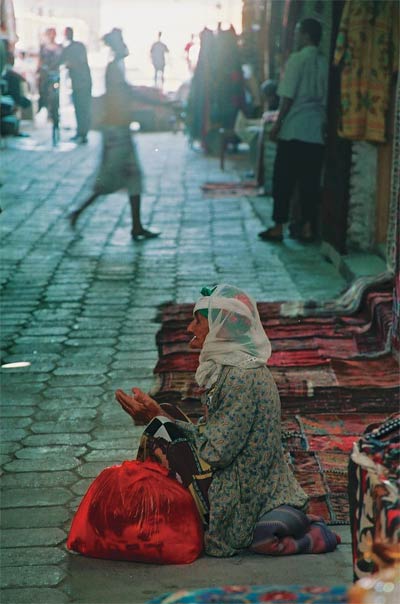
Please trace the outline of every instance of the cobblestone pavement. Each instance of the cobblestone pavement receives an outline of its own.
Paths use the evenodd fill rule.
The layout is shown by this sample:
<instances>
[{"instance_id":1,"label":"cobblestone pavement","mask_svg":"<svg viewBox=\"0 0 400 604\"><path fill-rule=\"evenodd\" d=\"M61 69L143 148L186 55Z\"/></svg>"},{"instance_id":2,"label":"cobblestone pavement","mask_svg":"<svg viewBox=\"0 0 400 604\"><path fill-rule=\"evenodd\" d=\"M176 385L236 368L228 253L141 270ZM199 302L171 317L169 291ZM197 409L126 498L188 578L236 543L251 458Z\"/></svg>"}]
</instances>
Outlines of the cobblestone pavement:
<instances>
[{"instance_id":1,"label":"cobblestone pavement","mask_svg":"<svg viewBox=\"0 0 400 604\"><path fill-rule=\"evenodd\" d=\"M157 305L167 301L194 301L201 285L224 281L238 284L259 300L331 298L346 286L342 278L319 254L318 246L304 246L291 241L280 246L259 241L256 235L262 226L256 209L271 202L263 198L205 199L199 187L205 180L238 179L238 174L230 161L226 172L220 172L217 160L190 149L182 133L141 135L137 138L148 182L143 204L145 222L163 232L158 240L131 242L129 208L123 192L101 199L84 214L73 232L65 215L89 192L100 149L98 134L92 133L89 145L77 147L64 142L54 151L34 132L30 139L9 142L1 153L1 163L2 311L1 315L2 363L29 361L29 368L2 369L1 441L2 483L2 604L56 604L66 602L140 603L153 595L178 587L232 582L304 582L311 558L297 557L288 580L288 560L267 560L253 555L227 560L202 559L189 567L158 567L87 559L66 553L65 540L73 512L91 481L106 466L134 456L141 429L133 427L112 397L116 387L127 389L135 385L147 390L154 385L152 371L158 357L155 344ZM308 583L351 582L349 537L347 527L342 530L346 545L319 561L319 575Z\"/></svg>"}]
</instances>

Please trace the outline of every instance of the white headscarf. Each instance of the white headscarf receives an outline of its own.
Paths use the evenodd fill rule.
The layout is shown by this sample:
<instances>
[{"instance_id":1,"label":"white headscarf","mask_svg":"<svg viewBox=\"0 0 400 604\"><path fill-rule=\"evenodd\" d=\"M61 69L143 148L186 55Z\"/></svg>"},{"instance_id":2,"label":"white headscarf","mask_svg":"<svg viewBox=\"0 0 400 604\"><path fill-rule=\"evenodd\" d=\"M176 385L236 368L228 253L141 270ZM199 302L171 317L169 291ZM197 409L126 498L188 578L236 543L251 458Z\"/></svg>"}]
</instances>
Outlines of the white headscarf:
<instances>
[{"instance_id":1,"label":"white headscarf","mask_svg":"<svg viewBox=\"0 0 400 604\"><path fill-rule=\"evenodd\" d=\"M256 303L248 294L234 286L223 284L216 287L209 296L200 297L194 308L194 312L207 308L208 314L209 331L200 354L200 362L196 374L196 381L201 387L210 388L217 380L223 366L232 366L247 369L265 365L271 354L271 346L262 326Z\"/></svg>"}]
</instances>

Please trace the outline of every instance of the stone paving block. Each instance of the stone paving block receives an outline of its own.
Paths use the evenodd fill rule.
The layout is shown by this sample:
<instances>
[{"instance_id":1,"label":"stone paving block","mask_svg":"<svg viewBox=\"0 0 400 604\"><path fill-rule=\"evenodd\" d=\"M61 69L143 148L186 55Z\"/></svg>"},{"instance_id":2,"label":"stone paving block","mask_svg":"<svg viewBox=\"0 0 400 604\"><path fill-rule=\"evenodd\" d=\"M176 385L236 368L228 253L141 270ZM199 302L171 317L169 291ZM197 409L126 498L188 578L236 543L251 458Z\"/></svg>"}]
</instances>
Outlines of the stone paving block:
<instances>
[{"instance_id":1,"label":"stone paving block","mask_svg":"<svg viewBox=\"0 0 400 604\"><path fill-rule=\"evenodd\" d=\"M111 307L106 308L93 305L86 305L82 313L82 317L92 318L96 317L104 319L106 321L109 319L113 320L114 319L119 318L120 320L124 320L126 313L126 307L120 308L115 305Z\"/></svg>"},{"instance_id":2,"label":"stone paving block","mask_svg":"<svg viewBox=\"0 0 400 604\"><path fill-rule=\"evenodd\" d=\"M65 433L49 433L30 435L28 436L22 441L25 446L39 446L62 445L83 445L92 440L92 436L88 433L71 433L67 432Z\"/></svg>"},{"instance_id":3,"label":"stone paving block","mask_svg":"<svg viewBox=\"0 0 400 604\"><path fill-rule=\"evenodd\" d=\"M91 440L88 444L89 449L96 450L101 450L116 449L120 448L128 450L133 450L136 452L140 436L144 429L144 426L138 427L132 425L132 435L128 437L122 438L114 437L116 438L110 439L108 438ZM136 435L135 433L137 428L140 428L140 434Z\"/></svg>"},{"instance_id":4,"label":"stone paving block","mask_svg":"<svg viewBox=\"0 0 400 604\"><path fill-rule=\"evenodd\" d=\"M111 368L106 364L94 364L91 366L87 366L85 362L77 363L77 362L72 365L68 365L63 367L60 367L53 372L53 376L60 377L68 377L79 376L92 375L95 373L98 375L104 375Z\"/></svg>"},{"instance_id":5,"label":"stone paving block","mask_svg":"<svg viewBox=\"0 0 400 604\"><path fill-rule=\"evenodd\" d=\"M115 353L113 351L102 354L95 354L92 356L87 352L85 347L84 352L80 349L72 351L68 349L68 354L58 364L57 373L54 375L68 375L67 371L73 372L74 371L90 371L93 373L99 373L101 374L105 372L112 360Z\"/></svg>"},{"instance_id":6,"label":"stone paving block","mask_svg":"<svg viewBox=\"0 0 400 604\"><path fill-rule=\"evenodd\" d=\"M64 420L71 416L70 413L79 408L92 408L94 409L100 405L103 397L98 395L92 398L89 397L85 399L62 398L62 403L64 416ZM46 400L41 401L38 407L45 412L48 411L49 414L48 419L50 418L50 414L60 409L60 399L55 398L55 399Z\"/></svg>"},{"instance_id":7,"label":"stone paving block","mask_svg":"<svg viewBox=\"0 0 400 604\"><path fill-rule=\"evenodd\" d=\"M4 442L0 442L0 453L3 454L12 454L22 447L22 444L19 442L6 441Z\"/></svg>"},{"instance_id":8,"label":"stone paving block","mask_svg":"<svg viewBox=\"0 0 400 604\"><path fill-rule=\"evenodd\" d=\"M66 337L63 335L50 335L46 336L28 335L24 335L19 337L18 338L18 344L34 344L37 349L42 348L42 349L49 345L60 344L66 341Z\"/></svg>"},{"instance_id":9,"label":"stone paving block","mask_svg":"<svg viewBox=\"0 0 400 604\"><path fill-rule=\"evenodd\" d=\"M89 341L92 346L101 348L102 347L112 348L116 344L117 340L116 336L110 338L92 337L71 337L66 340L65 345L69 347L76 347L85 346Z\"/></svg>"},{"instance_id":10,"label":"stone paving block","mask_svg":"<svg viewBox=\"0 0 400 604\"><path fill-rule=\"evenodd\" d=\"M60 353L63 351L63 347L62 343L54 343L39 341L35 337L35 339L27 343L22 343L18 338L15 343L10 348L10 353L15 355L34 354L40 354L44 353L46 354L50 352L55 353Z\"/></svg>"},{"instance_id":11,"label":"stone paving block","mask_svg":"<svg viewBox=\"0 0 400 604\"><path fill-rule=\"evenodd\" d=\"M1 508L14 508L44 506L54 506L66 504L71 499L71 495L69 491L63 488L56 487L54 488L32 488L27 492L26 488L9 489L4 491L0 503Z\"/></svg>"},{"instance_id":12,"label":"stone paving block","mask_svg":"<svg viewBox=\"0 0 400 604\"><path fill-rule=\"evenodd\" d=\"M119 464L126 460L131 460L136 456L136 452L133 446L126 449L117 448L106 450L94 450L84 456L85 462L103 461L114 460L119 460Z\"/></svg>"},{"instance_id":13,"label":"stone paving block","mask_svg":"<svg viewBox=\"0 0 400 604\"><path fill-rule=\"evenodd\" d=\"M96 318L78 317L72 328L85 331L89 331L97 329L103 326L103 322L101 318L97 319ZM110 329L117 330L121 327L122 321L111 318L107 318L107 329L112 330Z\"/></svg>"},{"instance_id":14,"label":"stone paving block","mask_svg":"<svg viewBox=\"0 0 400 604\"><path fill-rule=\"evenodd\" d=\"M46 321L46 323L54 323L58 325L65 325L73 319L75 313L73 309L71 309L52 307L54 308L42 308L35 310L33 314L36 320L41 322Z\"/></svg>"},{"instance_id":15,"label":"stone paving block","mask_svg":"<svg viewBox=\"0 0 400 604\"><path fill-rule=\"evenodd\" d=\"M2 478L2 487L17 488L25 486L31 488L65 486L71 485L76 480L76 476L71 472L67 470L63 471L57 471L56 469L49 471L40 472L38 468L35 467L33 472L4 472Z\"/></svg>"},{"instance_id":16,"label":"stone paving block","mask_svg":"<svg viewBox=\"0 0 400 604\"><path fill-rule=\"evenodd\" d=\"M46 408L41 411L37 411L35 414L35 422L48 421L73 421L81 419L94 419L97 414L96 408L87 407L81 408L73 407L75 408L70 407L60 412L57 408L51 409Z\"/></svg>"},{"instance_id":17,"label":"stone paving block","mask_svg":"<svg viewBox=\"0 0 400 604\"><path fill-rule=\"evenodd\" d=\"M88 462L84 464L79 468L77 469L77 473L84 478L91 478L93 479L97 477L101 471L107 467L121 463L121 459L112 459L110 457L107 461L97 462Z\"/></svg>"},{"instance_id":18,"label":"stone paving block","mask_svg":"<svg viewBox=\"0 0 400 604\"><path fill-rule=\"evenodd\" d=\"M73 494L82 498L83 496L86 492L93 481L93 478L85 478L87 479L82 479L77 481L73 486L72 484L71 490Z\"/></svg>"},{"instance_id":19,"label":"stone paving block","mask_svg":"<svg viewBox=\"0 0 400 604\"><path fill-rule=\"evenodd\" d=\"M66 458L71 457L78 457L82 456L87 452L87 448L83 446L63 446L51 445L53 446L29 447L24 447L18 451L17 451L15 455L17 459L30 459L34 460L49 456L51 457L62 456Z\"/></svg>"},{"instance_id":20,"label":"stone paving block","mask_svg":"<svg viewBox=\"0 0 400 604\"><path fill-rule=\"evenodd\" d=\"M127 417L124 424L118 427L110 428L106 425L107 426L99 426L94 429L92 433L92 440L97 442L117 439L121 439L121 443L124 439L131 439L133 434L137 434L135 433L136 428L132 421L131 423L128 417ZM144 427L141 427L143 432Z\"/></svg>"},{"instance_id":21,"label":"stone paving block","mask_svg":"<svg viewBox=\"0 0 400 604\"><path fill-rule=\"evenodd\" d=\"M29 417L3 417L1 424L3 430L12 430L20 428L25 428L29 427L32 423L32 419Z\"/></svg>"},{"instance_id":22,"label":"stone paving block","mask_svg":"<svg viewBox=\"0 0 400 604\"><path fill-rule=\"evenodd\" d=\"M80 401L94 400L95 397L98 397L105 393L100 386L90 386L86 387L78 386L74 386L67 389L58 387L47 387L43 394L47 398L52 398L50 399L61 401L65 398L72 399L72 398L77 399Z\"/></svg>"},{"instance_id":23,"label":"stone paving block","mask_svg":"<svg viewBox=\"0 0 400 604\"><path fill-rule=\"evenodd\" d=\"M6 429L0 428L0 440L3 442L9 441L14 442L22 440L28 433L26 430L22 429Z\"/></svg>"},{"instance_id":24,"label":"stone paving block","mask_svg":"<svg viewBox=\"0 0 400 604\"><path fill-rule=\"evenodd\" d=\"M67 506L70 511L71 518L75 514L82 500L82 494L78 496L73 498L68 502ZM90 479L90 482L93 482L94 477Z\"/></svg>"},{"instance_id":25,"label":"stone paving block","mask_svg":"<svg viewBox=\"0 0 400 604\"><path fill-rule=\"evenodd\" d=\"M65 578L66 574L62 569L57 566L49 565L47 566L23 566L7 567L2 570L2 584L4 588L13 587L39 587L56 586ZM33 602L42 604L46 600L32 600L33 593L30 589L28 594L25 590L25 598L27 594L30 599L19 601L25 604ZM37 590L38 597L42 590ZM48 602L52 604L54 600L47 600ZM18 600L14 600L12 604L16 604Z\"/></svg>"},{"instance_id":26,"label":"stone paving block","mask_svg":"<svg viewBox=\"0 0 400 604\"><path fill-rule=\"evenodd\" d=\"M71 599L62 590L55 588L27 588L13 589L11 588L2 590L2 604L67 604Z\"/></svg>"},{"instance_id":27,"label":"stone paving block","mask_svg":"<svg viewBox=\"0 0 400 604\"><path fill-rule=\"evenodd\" d=\"M36 373L29 371L8 370L7 374L5 369L3 372L1 372L4 377L2 377L2 381L6 386L10 386L14 384L18 384L18 385L31 383L36 384L43 382L47 382L51 376L47 373Z\"/></svg>"},{"instance_id":28,"label":"stone paving block","mask_svg":"<svg viewBox=\"0 0 400 604\"><path fill-rule=\"evenodd\" d=\"M85 420L79 420L75 421L51 422L37 422L33 424L31 428L32 432L37 433L65 433L72 432L70 433L79 432L89 432L93 429L94 425L93 421Z\"/></svg>"},{"instance_id":29,"label":"stone paving block","mask_svg":"<svg viewBox=\"0 0 400 604\"><path fill-rule=\"evenodd\" d=\"M2 529L2 548L20 548L40 546L55 546L65 541L66 537L65 532L58 528L40 528Z\"/></svg>"},{"instance_id":30,"label":"stone paving block","mask_svg":"<svg viewBox=\"0 0 400 604\"><path fill-rule=\"evenodd\" d=\"M38 508L26 507L28 508L4 509L1 512L0 520L2 528L30 528L53 527L60 527L70 519L70 512L64 507L48 507Z\"/></svg>"},{"instance_id":31,"label":"stone paving block","mask_svg":"<svg viewBox=\"0 0 400 604\"><path fill-rule=\"evenodd\" d=\"M133 355L131 351L120 351L118 350L115 354L113 358L112 367L116 369L118 368L118 363L121 362L122 364L120 369L125 368L125 363L132 363L133 358L137 357L137 354ZM155 366L158 360L158 353L155 347L153 350L146 350L140 351L140 359L147 362L147 366Z\"/></svg>"},{"instance_id":32,"label":"stone paving block","mask_svg":"<svg viewBox=\"0 0 400 604\"><path fill-rule=\"evenodd\" d=\"M39 337L48 336L53 339L57 336L63 336L68 333L70 328L65 326L61 326L51 325L47 326L41 325L43 326L38 325L34 326L31 325L24 330L24 337Z\"/></svg>"},{"instance_id":33,"label":"stone paving block","mask_svg":"<svg viewBox=\"0 0 400 604\"><path fill-rule=\"evenodd\" d=\"M20 459L14 460L4 466L4 469L9 472L48 472L73 469L79 466L81 462L77 459L73 457L66 458L60 457L57 455L52 455L48 454L45 458L25 459Z\"/></svg>"},{"instance_id":34,"label":"stone paving block","mask_svg":"<svg viewBox=\"0 0 400 604\"><path fill-rule=\"evenodd\" d=\"M22 407L6 406L8 407L2 406L4 407L0 407L0 418L6 418L31 417L35 411L34 407Z\"/></svg>"},{"instance_id":35,"label":"stone paving block","mask_svg":"<svg viewBox=\"0 0 400 604\"><path fill-rule=\"evenodd\" d=\"M95 386L100 385L105 382L107 378L104 374L99 373L83 374L79 373L74 375L52 375L50 384L52 388L58 388L62 387L67 388L79 386Z\"/></svg>"},{"instance_id":36,"label":"stone paving block","mask_svg":"<svg viewBox=\"0 0 400 604\"><path fill-rule=\"evenodd\" d=\"M57 547L17 547L15 548L9 547L6 549L2 548L0 555L0 559L2 567L13 566L42 566L58 564L67 558L67 553L63 550Z\"/></svg>"}]
</instances>

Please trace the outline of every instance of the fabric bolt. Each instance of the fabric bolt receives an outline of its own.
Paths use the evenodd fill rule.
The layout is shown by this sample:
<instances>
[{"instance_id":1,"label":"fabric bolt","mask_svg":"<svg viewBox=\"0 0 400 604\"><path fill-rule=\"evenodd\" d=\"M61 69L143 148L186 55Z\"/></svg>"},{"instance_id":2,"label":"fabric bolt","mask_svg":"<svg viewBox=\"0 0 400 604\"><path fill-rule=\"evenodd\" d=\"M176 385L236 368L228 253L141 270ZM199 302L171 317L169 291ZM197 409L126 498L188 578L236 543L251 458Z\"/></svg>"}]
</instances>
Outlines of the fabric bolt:
<instances>
[{"instance_id":1,"label":"fabric bolt","mask_svg":"<svg viewBox=\"0 0 400 604\"><path fill-rule=\"evenodd\" d=\"M372 555L372 542L381 543L398 552L398 544L400 540L400 501L398 483L400 472L399 456L400 452L400 416L397 415L363 436L355 443L349 460L348 475L348 494L349 498L352 539L353 570L355 579L363 578L378 569Z\"/></svg>"},{"instance_id":2,"label":"fabric bolt","mask_svg":"<svg viewBox=\"0 0 400 604\"><path fill-rule=\"evenodd\" d=\"M390 99L390 88L392 76L398 68L399 38L399 2L377 2L373 0L346 0L343 11L334 54L334 64L341 66L341 119L338 134L351 140L377 142L385 142L387 137L386 122Z\"/></svg>"}]
</instances>

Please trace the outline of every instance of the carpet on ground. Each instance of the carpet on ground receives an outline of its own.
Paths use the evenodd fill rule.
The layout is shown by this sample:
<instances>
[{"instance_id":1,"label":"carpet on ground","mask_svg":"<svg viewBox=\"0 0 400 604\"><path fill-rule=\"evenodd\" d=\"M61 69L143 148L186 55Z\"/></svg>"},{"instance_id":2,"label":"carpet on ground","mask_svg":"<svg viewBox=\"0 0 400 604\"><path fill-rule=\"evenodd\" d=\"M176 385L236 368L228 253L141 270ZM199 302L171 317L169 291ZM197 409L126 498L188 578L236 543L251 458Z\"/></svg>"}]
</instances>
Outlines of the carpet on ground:
<instances>
[{"instance_id":1,"label":"carpet on ground","mask_svg":"<svg viewBox=\"0 0 400 604\"><path fill-rule=\"evenodd\" d=\"M219 198L226 198L240 196L258 196L259 194L260 188L256 181L241 181L237 182L206 182L201 187L202 192L208 197Z\"/></svg>"}]
</instances>

